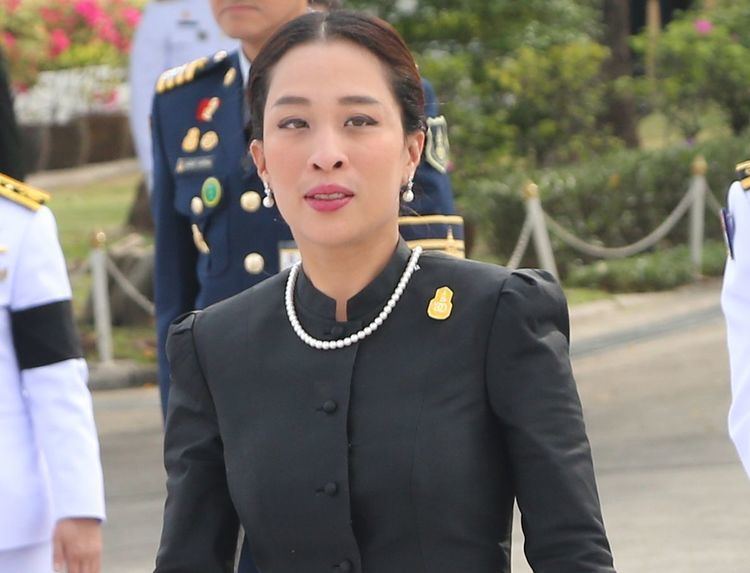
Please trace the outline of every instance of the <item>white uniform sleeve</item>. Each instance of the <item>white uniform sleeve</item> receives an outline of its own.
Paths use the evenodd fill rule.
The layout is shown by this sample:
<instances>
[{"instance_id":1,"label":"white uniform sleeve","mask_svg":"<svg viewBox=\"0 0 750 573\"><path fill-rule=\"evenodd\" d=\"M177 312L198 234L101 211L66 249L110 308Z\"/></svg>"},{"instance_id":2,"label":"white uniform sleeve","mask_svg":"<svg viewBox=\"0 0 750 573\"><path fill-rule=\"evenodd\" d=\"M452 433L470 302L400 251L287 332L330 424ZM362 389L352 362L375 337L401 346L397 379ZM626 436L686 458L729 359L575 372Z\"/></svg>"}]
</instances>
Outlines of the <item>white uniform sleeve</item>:
<instances>
[{"instance_id":1,"label":"white uniform sleeve","mask_svg":"<svg viewBox=\"0 0 750 573\"><path fill-rule=\"evenodd\" d=\"M730 189L728 200L729 210L734 218L735 230L733 240L734 259L729 259L726 266L722 292L722 307L726 318L728 347L730 360L732 395L732 402L729 414L729 431L748 475L750 476L750 193L743 190L737 181Z\"/></svg>"},{"instance_id":2,"label":"white uniform sleeve","mask_svg":"<svg viewBox=\"0 0 750 573\"><path fill-rule=\"evenodd\" d=\"M145 8L134 37L131 49L129 75L131 94L130 124L139 162L144 173L150 176L152 169L152 160L150 126L150 114L155 86L160 74L167 68L165 43L166 39L165 27L169 21L160 23L159 12L161 6L151 1Z\"/></svg>"},{"instance_id":3,"label":"white uniform sleeve","mask_svg":"<svg viewBox=\"0 0 750 573\"><path fill-rule=\"evenodd\" d=\"M21 370L21 380L35 435L49 472L54 518L85 517L104 519L104 492L98 440L94 420L91 396L87 387L87 369L83 358L70 358ZM22 311L27 312L70 298L70 288L63 257L58 241L54 218L48 209L42 208L34 216L24 234L20 248L21 255L16 266L10 312Z\"/></svg>"}]
</instances>

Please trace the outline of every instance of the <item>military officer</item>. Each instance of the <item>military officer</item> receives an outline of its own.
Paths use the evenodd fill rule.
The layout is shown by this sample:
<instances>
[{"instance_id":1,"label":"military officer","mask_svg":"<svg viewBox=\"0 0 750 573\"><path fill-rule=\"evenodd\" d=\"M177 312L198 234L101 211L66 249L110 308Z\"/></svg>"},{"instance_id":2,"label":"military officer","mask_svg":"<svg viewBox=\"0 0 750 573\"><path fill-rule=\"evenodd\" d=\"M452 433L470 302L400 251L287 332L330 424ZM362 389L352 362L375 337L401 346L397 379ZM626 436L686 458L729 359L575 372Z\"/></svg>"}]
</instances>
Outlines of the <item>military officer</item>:
<instances>
[{"instance_id":1,"label":"military officer","mask_svg":"<svg viewBox=\"0 0 750 573\"><path fill-rule=\"evenodd\" d=\"M157 82L152 114L152 128L154 161L152 207L156 230L156 255L155 288L162 405L165 412L168 393L168 369L164 348L169 323L188 310L204 307L242 291L295 262L298 255L289 230L274 207L264 207L264 187L247 152L249 142L244 128L247 118L244 102L244 85L249 75L250 63L271 33L284 23L308 11L307 0L269 0L246 3L229 0L211 0L214 14L224 33L241 41L241 49L204 57L165 72ZM448 175L448 144L446 120L437 115L437 103L432 94L425 156L409 194L409 211L402 220L401 232L410 245L464 256L462 219L455 214Z\"/></svg>"},{"instance_id":2,"label":"military officer","mask_svg":"<svg viewBox=\"0 0 750 573\"><path fill-rule=\"evenodd\" d=\"M207 0L151 0L146 6L135 34L130 55L129 79L131 94L130 123L139 162L144 173L149 180L152 169L151 137L149 119L156 82L162 72L173 67L223 49L228 50L234 47L234 41L224 35L214 20Z\"/></svg>"},{"instance_id":3,"label":"military officer","mask_svg":"<svg viewBox=\"0 0 750 573\"><path fill-rule=\"evenodd\" d=\"M50 573L53 567L73 573L99 573L101 547L101 522L105 517L102 473L90 394L86 386L87 372L72 319L70 287L52 213L42 205L48 196L0 173L0 460L0 572Z\"/></svg>"},{"instance_id":4,"label":"military officer","mask_svg":"<svg viewBox=\"0 0 750 573\"><path fill-rule=\"evenodd\" d=\"M737 165L738 180L730 188L728 195L728 206L723 210L722 216L729 254L725 270L721 301L726 320L731 372L732 400L729 415L729 431L746 471L750 477L750 160Z\"/></svg>"}]
</instances>

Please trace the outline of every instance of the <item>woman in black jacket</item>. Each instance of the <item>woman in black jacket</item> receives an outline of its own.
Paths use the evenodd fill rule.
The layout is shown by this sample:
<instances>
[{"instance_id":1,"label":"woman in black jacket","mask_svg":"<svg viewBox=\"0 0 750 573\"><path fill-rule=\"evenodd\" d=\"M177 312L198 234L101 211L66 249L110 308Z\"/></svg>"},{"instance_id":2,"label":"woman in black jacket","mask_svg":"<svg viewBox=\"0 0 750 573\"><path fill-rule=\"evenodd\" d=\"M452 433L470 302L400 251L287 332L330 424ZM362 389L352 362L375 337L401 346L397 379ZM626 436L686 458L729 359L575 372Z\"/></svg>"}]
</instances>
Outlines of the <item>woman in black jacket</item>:
<instances>
[{"instance_id":1,"label":"woman in black jacket","mask_svg":"<svg viewBox=\"0 0 750 573\"><path fill-rule=\"evenodd\" d=\"M409 247L398 235L398 206L411 198L411 180L424 143L423 97L417 68L404 43L388 24L368 16L338 12L306 15L281 29L254 60L249 87L253 130L252 156L266 185L266 205L275 201L293 233L304 262L226 301L184 318L173 325L168 345L173 379L165 436L168 495L156 572L231 572L238 524L244 525L258 569L264 573L495 573L508 571L513 502L517 499L523 518L527 558L536 573L613 573L612 559L601 516L589 447L568 355L568 320L565 300L555 281L543 272L510 270Z\"/></svg>"}]
</instances>

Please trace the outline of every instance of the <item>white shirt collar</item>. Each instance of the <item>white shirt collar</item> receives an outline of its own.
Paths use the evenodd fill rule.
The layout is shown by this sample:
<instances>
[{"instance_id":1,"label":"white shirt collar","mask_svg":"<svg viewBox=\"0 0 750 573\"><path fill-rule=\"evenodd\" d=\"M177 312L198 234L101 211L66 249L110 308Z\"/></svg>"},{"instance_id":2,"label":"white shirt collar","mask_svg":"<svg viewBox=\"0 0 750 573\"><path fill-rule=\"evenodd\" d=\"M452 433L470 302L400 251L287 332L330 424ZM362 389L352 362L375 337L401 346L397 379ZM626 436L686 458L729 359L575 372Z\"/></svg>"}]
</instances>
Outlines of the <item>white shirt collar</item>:
<instances>
[{"instance_id":1,"label":"white shirt collar","mask_svg":"<svg viewBox=\"0 0 750 573\"><path fill-rule=\"evenodd\" d=\"M239 64L243 82L243 86L246 87L248 82L251 65L250 61L245 54L242 48L242 45L240 45L239 50Z\"/></svg>"}]
</instances>

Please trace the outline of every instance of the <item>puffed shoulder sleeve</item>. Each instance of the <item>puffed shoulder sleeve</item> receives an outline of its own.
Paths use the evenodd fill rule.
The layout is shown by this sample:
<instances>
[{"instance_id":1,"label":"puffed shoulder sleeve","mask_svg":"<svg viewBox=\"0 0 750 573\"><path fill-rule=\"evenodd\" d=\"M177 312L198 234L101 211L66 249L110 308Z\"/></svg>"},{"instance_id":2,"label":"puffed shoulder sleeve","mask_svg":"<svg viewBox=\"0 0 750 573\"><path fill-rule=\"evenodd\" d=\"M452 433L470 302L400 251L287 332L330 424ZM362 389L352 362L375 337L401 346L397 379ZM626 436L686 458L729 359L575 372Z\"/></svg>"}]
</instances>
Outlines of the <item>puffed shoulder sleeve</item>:
<instances>
[{"instance_id":1,"label":"puffed shoulder sleeve","mask_svg":"<svg viewBox=\"0 0 750 573\"><path fill-rule=\"evenodd\" d=\"M167 471L167 496L161 540L156 562L155 573L230 573L233 569L238 531L238 519L229 495L223 456L223 446L211 394L204 378L196 348L197 326L200 321L200 313L191 313L180 318L171 326L167 343L172 383L166 421L164 451L165 466Z\"/></svg>"},{"instance_id":2,"label":"puffed shoulder sleeve","mask_svg":"<svg viewBox=\"0 0 750 573\"><path fill-rule=\"evenodd\" d=\"M569 359L569 324L567 307L563 293L551 275L540 271L515 271L505 283L500 293L489 342L487 362L487 384L491 405L502 426L523 526L527 559L536 573L601 573L614 571L610 549L601 514L590 449L584 426L582 411Z\"/></svg>"}]
</instances>

